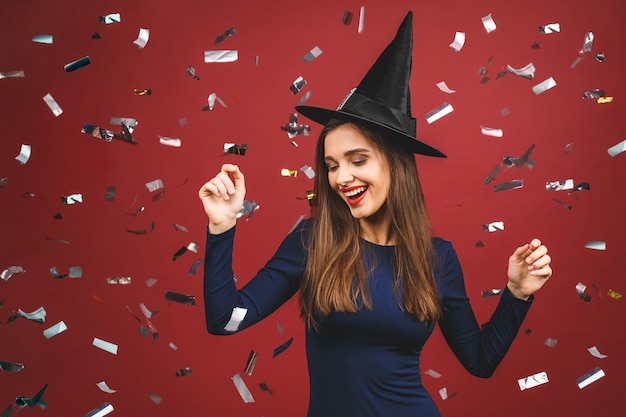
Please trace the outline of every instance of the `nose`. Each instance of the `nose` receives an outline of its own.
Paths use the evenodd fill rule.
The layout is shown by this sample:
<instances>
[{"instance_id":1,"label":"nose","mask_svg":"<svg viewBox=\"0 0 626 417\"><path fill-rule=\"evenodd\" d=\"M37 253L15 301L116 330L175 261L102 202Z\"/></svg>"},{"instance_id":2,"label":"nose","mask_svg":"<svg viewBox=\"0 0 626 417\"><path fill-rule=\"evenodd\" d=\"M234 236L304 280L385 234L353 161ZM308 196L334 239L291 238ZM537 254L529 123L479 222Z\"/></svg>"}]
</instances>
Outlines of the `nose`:
<instances>
[{"instance_id":1,"label":"nose","mask_svg":"<svg viewBox=\"0 0 626 417\"><path fill-rule=\"evenodd\" d=\"M336 168L336 181L339 186L346 186L350 184L354 179L354 177L349 168L349 165L341 164Z\"/></svg>"}]
</instances>

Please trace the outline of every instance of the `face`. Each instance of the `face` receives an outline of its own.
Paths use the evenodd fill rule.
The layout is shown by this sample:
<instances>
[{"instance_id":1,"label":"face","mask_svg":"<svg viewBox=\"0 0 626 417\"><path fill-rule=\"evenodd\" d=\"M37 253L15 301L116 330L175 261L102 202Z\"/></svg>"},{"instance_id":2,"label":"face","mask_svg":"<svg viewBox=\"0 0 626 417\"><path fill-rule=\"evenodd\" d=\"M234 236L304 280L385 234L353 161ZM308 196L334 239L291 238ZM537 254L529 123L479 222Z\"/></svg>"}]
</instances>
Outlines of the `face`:
<instances>
[{"instance_id":1,"label":"face","mask_svg":"<svg viewBox=\"0 0 626 417\"><path fill-rule=\"evenodd\" d=\"M327 133L324 143L324 157L328 172L328 179L330 187L345 201L354 217L360 220L369 221L377 221L384 217L386 207L385 203L390 189L390 175L387 162L383 155L366 136L350 124L343 124Z\"/></svg>"}]
</instances>

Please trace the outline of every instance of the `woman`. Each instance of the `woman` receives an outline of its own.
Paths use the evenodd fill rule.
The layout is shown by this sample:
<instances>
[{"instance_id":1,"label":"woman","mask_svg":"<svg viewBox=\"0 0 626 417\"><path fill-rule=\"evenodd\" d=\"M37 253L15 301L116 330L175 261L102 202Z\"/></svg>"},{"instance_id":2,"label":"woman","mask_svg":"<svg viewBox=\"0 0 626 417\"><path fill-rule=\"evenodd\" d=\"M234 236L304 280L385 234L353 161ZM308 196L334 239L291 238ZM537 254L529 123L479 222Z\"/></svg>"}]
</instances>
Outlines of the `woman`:
<instances>
[{"instance_id":1,"label":"woman","mask_svg":"<svg viewBox=\"0 0 626 417\"><path fill-rule=\"evenodd\" d=\"M415 121L410 115L408 84L411 50L411 16L409 12L397 35L357 88L349 93L337 110L299 106L298 111L325 126L318 140L315 159L317 176L315 180L316 203L311 219L303 222L287 236L272 259L248 284L238 291L232 278L232 253L236 219L245 198L245 178L236 165L223 165L219 174L201 187L199 194L209 220L206 251L204 288L207 329L214 334L231 334L244 329L263 319L300 290L301 313L307 327L306 347L310 381L309 417L358 416L440 416L437 408L422 385L419 364L420 350L438 323L448 344L468 371L479 377L490 377L512 343L531 303L532 294L552 275L546 247L537 239L516 249L509 260L508 283L489 323L480 329L469 304L458 259L450 243L431 235L413 153L441 157L446 155L415 138Z\"/></svg>"}]
</instances>

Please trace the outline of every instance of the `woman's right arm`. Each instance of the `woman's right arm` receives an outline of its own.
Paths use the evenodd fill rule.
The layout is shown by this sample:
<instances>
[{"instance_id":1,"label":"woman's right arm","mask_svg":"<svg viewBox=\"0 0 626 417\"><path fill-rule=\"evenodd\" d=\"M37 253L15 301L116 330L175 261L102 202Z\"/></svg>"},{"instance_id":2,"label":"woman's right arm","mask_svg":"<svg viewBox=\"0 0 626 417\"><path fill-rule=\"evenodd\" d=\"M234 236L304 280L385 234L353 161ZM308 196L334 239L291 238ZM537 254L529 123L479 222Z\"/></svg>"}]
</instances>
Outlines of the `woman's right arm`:
<instances>
[{"instance_id":1,"label":"woman's right arm","mask_svg":"<svg viewBox=\"0 0 626 417\"><path fill-rule=\"evenodd\" d=\"M219 174L201 188L199 194L209 220L204 270L204 297L206 322L208 333L224 335L233 334L259 321L273 312L296 292L305 266L306 251L304 247L304 227L301 225L286 237L275 254L251 281L240 290L236 289L232 267L232 257L236 217L243 204L245 193L244 176L235 165L224 165Z\"/></svg>"}]
</instances>

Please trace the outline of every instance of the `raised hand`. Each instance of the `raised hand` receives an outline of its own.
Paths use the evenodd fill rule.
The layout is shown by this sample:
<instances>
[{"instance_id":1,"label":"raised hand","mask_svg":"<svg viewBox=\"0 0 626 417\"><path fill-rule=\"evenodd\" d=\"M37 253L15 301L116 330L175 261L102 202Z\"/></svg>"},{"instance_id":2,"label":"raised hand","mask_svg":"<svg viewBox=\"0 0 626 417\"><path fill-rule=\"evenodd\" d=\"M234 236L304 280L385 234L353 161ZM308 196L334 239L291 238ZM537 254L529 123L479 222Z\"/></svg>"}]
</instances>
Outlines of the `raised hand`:
<instances>
[{"instance_id":1,"label":"raised hand","mask_svg":"<svg viewBox=\"0 0 626 417\"><path fill-rule=\"evenodd\" d=\"M218 174L202 186L198 193L209 221L209 231L214 234L219 234L233 227L236 223L237 215L243 207L244 198L246 193L244 176L237 166L232 164L224 164Z\"/></svg>"},{"instance_id":2,"label":"raised hand","mask_svg":"<svg viewBox=\"0 0 626 417\"><path fill-rule=\"evenodd\" d=\"M552 270L550 266L551 259L548 253L547 247L542 244L540 240L535 238L530 242L516 249L509 259L508 272L509 281L507 286L516 297L523 299L528 299L531 295L542 287L552 274Z\"/></svg>"}]
</instances>

